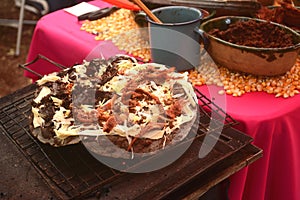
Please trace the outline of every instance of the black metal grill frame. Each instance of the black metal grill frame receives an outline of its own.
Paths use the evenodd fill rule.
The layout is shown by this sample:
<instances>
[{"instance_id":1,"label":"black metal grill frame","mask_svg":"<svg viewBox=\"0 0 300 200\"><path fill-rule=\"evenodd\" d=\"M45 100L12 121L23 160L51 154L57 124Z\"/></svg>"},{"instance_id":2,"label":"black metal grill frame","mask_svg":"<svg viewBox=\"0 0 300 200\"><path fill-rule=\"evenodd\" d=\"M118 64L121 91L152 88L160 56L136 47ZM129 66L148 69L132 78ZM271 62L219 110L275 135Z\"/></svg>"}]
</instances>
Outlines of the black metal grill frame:
<instances>
[{"instance_id":1,"label":"black metal grill frame","mask_svg":"<svg viewBox=\"0 0 300 200\"><path fill-rule=\"evenodd\" d=\"M40 143L39 141L30 134L29 123L28 117L31 111L31 103L35 89L35 85L31 85L26 87L21 91L22 95L10 100L14 94L0 100L1 104L0 127L6 135L18 148L29 161L40 175L45 179L47 184L56 192L59 198L64 199L71 199L87 195L92 191L102 186L112 179L121 175L121 173L108 167L102 165L93 158L82 145L75 145L59 148L54 148L48 145Z\"/></svg>"},{"instance_id":2,"label":"black metal grill frame","mask_svg":"<svg viewBox=\"0 0 300 200\"><path fill-rule=\"evenodd\" d=\"M94 194L98 191L105 193L106 188L114 183L118 184L124 177L133 176L128 173L123 173L102 164L93 157L85 148L81 143L73 145L58 148L39 142L36 138L31 135L29 125L29 117L31 113L31 104L36 88L36 84L32 84L26 87L0 99L0 130L9 138L32 165L58 197L62 199L75 199ZM221 162L250 143L253 139L248 136L235 132L229 131L221 131L227 129L238 123L213 102L195 88L196 93L199 105L200 122L197 128L197 138L200 144L208 133L210 137L214 137L219 141L213 152L215 153L202 160L195 156L192 159L184 155L181 161L186 162L198 163L201 167L196 169L184 166L178 161L170 167L170 172L160 171L154 173L150 177L158 184L167 180L160 180L154 176L160 177L160 173L170 173L170 177L174 179L178 178L173 168L180 168L185 176L181 183L172 183L172 181L164 184L169 192L180 190L180 184L184 185L189 180ZM60 69L66 68L54 62L43 56L39 55L35 60L26 64L19 66L28 70L27 66L41 59L48 61ZM169 194L162 195L149 188L147 195L154 196L156 195L163 197ZM143 199L144 194L131 194L132 199ZM114 191L112 194L123 196L122 191ZM151 159L160 159L154 156L147 161L151 162ZM40 78L42 75L32 71ZM190 138L183 141L186 142L195 138ZM138 179L138 176L134 176L133 180ZM220 131L221 135L216 136ZM214 115L214 119L210 118Z\"/></svg>"},{"instance_id":3,"label":"black metal grill frame","mask_svg":"<svg viewBox=\"0 0 300 200\"><path fill-rule=\"evenodd\" d=\"M31 110L31 103L36 87L34 83L12 94L0 99L0 127L8 138L12 141L29 161L36 170L43 178L50 187L57 195L60 199L73 199L92 194L99 190L103 189L108 184L120 178L125 174L103 165L90 155L83 145L79 144L56 148L46 144L43 144L31 135L29 127L29 117ZM216 129L208 131L210 133L225 128L227 128L237 123L233 118L228 115L221 109L198 91L196 91L199 101L201 105L199 106L201 114L199 134L203 140L204 135L208 133L206 128L210 122L210 113L202 108L210 108L211 112L215 112L223 119L225 119L225 126L216 119L214 123L216 124ZM224 154L217 158L212 164L225 157L230 155L250 142L251 138L246 136L240 137L238 141L233 138L230 134L221 134L219 141L223 143L221 146L220 152L224 151Z\"/></svg>"}]
</instances>

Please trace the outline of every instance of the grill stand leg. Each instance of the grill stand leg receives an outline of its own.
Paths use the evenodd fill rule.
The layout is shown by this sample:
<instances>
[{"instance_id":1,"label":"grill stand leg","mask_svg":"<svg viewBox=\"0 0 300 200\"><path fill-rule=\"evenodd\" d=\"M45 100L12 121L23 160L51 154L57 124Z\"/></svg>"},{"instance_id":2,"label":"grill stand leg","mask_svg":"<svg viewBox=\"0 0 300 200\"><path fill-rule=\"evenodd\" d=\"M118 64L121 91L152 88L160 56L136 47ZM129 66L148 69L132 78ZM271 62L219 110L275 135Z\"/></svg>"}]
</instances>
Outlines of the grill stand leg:
<instances>
[{"instance_id":1,"label":"grill stand leg","mask_svg":"<svg viewBox=\"0 0 300 200\"><path fill-rule=\"evenodd\" d=\"M209 190L197 200L229 200L228 193L229 183L229 179L225 179L225 180L221 182L215 186L213 187Z\"/></svg>"}]
</instances>

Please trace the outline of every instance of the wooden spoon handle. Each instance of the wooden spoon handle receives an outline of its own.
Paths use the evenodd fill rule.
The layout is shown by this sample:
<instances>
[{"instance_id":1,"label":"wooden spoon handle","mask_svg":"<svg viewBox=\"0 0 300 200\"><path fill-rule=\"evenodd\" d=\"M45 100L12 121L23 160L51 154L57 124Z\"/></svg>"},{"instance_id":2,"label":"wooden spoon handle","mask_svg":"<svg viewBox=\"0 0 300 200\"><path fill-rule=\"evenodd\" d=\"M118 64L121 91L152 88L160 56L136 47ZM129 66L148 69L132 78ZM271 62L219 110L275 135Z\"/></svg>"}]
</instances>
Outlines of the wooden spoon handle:
<instances>
[{"instance_id":1,"label":"wooden spoon handle","mask_svg":"<svg viewBox=\"0 0 300 200\"><path fill-rule=\"evenodd\" d=\"M161 24L163 23L149 10L149 8L140 0L132 0L149 16L149 17L154 21Z\"/></svg>"}]
</instances>

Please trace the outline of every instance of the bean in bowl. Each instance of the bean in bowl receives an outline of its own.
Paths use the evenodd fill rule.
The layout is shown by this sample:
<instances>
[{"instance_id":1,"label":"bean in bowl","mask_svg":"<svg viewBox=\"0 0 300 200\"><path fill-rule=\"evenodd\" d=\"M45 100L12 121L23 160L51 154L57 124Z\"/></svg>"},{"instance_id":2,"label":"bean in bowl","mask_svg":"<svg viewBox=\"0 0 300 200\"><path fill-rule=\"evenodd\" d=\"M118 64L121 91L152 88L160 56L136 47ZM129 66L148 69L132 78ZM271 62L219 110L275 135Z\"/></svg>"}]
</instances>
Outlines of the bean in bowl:
<instances>
[{"instance_id":1,"label":"bean in bowl","mask_svg":"<svg viewBox=\"0 0 300 200\"><path fill-rule=\"evenodd\" d=\"M265 48L283 48L291 46L295 44L293 41L293 37L291 34L287 33L279 27L269 22L263 22L250 20L248 21L239 21L235 23L229 25L226 30L215 29L209 30L209 34L234 44L252 47Z\"/></svg>"},{"instance_id":2,"label":"bean in bowl","mask_svg":"<svg viewBox=\"0 0 300 200\"><path fill-rule=\"evenodd\" d=\"M236 16L224 16L211 19L201 24L200 29L196 32L200 34L204 43L204 47L216 64L227 68L231 70L243 72L255 75L275 76L284 74L294 66L300 50L300 34L288 27L280 24L255 18Z\"/></svg>"}]
</instances>

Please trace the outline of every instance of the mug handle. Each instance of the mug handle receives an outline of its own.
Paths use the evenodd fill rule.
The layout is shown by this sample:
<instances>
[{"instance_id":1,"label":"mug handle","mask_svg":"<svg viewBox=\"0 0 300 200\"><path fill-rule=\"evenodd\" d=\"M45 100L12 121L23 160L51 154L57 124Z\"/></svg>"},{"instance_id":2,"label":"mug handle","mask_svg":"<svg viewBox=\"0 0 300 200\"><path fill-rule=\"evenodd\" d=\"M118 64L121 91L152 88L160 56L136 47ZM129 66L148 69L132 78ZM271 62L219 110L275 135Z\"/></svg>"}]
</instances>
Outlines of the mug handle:
<instances>
[{"instance_id":1,"label":"mug handle","mask_svg":"<svg viewBox=\"0 0 300 200\"><path fill-rule=\"evenodd\" d=\"M205 32L197 27L194 29L194 33L195 32L200 35L201 38L204 45L204 47L207 51L209 44L209 40Z\"/></svg>"}]
</instances>

